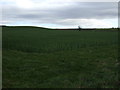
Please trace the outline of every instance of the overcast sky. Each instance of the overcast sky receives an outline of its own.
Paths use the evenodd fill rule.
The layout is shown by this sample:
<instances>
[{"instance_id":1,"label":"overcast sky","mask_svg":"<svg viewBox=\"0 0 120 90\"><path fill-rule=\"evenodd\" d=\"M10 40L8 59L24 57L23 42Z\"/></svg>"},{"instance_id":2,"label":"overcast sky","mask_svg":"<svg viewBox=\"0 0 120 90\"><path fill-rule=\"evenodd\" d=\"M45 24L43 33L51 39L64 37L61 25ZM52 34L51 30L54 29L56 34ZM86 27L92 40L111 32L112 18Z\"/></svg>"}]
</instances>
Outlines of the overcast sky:
<instances>
[{"instance_id":1,"label":"overcast sky","mask_svg":"<svg viewBox=\"0 0 120 90\"><path fill-rule=\"evenodd\" d=\"M84 28L102 28L117 27L118 25L118 3L116 2L80 2L80 0L0 0L0 6L2 6L2 13L0 17L2 17L2 21L0 21L0 24L11 25L18 25L23 26L21 25L28 26L38 26L52 28L77 28L78 26L79 25Z\"/></svg>"}]
</instances>

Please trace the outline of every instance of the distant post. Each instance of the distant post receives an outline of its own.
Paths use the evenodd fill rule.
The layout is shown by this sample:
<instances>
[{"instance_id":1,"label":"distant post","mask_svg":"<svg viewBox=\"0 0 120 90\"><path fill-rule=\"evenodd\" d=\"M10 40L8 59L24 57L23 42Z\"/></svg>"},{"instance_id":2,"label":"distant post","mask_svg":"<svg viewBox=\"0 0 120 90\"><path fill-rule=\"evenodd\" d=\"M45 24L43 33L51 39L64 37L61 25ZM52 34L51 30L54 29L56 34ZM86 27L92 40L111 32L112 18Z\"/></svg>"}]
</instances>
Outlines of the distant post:
<instances>
[{"instance_id":1,"label":"distant post","mask_svg":"<svg viewBox=\"0 0 120 90\"><path fill-rule=\"evenodd\" d=\"M81 27L79 26L78 25L78 30L81 31Z\"/></svg>"}]
</instances>

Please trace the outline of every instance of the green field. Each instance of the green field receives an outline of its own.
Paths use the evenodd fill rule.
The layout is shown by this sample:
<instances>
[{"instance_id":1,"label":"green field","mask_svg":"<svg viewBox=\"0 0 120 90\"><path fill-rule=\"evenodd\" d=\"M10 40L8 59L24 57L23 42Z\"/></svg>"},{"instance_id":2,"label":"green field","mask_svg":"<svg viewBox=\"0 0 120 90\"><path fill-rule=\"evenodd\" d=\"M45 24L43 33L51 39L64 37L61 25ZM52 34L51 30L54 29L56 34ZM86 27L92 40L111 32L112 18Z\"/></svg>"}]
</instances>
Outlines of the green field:
<instances>
[{"instance_id":1,"label":"green field","mask_svg":"<svg viewBox=\"0 0 120 90\"><path fill-rule=\"evenodd\" d=\"M117 59L118 57L118 32L116 31L111 31L109 30L105 31L101 30L97 31L78 31L70 30L66 31L64 30L60 31L35 27L3 27L3 43L2 41L3 47L3 82L3 88L98 88L96 87L103 88L113 88L118 87Z\"/></svg>"}]
</instances>

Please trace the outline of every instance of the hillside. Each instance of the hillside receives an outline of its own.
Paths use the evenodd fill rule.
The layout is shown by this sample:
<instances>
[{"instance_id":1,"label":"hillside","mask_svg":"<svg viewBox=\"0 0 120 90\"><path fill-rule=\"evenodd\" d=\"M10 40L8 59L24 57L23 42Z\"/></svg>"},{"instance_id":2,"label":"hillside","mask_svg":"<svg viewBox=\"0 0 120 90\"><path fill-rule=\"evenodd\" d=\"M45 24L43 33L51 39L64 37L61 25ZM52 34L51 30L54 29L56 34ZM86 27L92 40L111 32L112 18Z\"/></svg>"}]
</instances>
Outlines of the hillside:
<instances>
[{"instance_id":1,"label":"hillside","mask_svg":"<svg viewBox=\"0 0 120 90\"><path fill-rule=\"evenodd\" d=\"M118 32L104 31L101 30L101 32L97 31L83 31L67 30L69 31L63 30L50 30L44 28L32 27L4 27L3 30L3 62L3 88L97 88L112 88L119 87L118 76L117 78L118 68L117 64L118 50Z\"/></svg>"}]
</instances>

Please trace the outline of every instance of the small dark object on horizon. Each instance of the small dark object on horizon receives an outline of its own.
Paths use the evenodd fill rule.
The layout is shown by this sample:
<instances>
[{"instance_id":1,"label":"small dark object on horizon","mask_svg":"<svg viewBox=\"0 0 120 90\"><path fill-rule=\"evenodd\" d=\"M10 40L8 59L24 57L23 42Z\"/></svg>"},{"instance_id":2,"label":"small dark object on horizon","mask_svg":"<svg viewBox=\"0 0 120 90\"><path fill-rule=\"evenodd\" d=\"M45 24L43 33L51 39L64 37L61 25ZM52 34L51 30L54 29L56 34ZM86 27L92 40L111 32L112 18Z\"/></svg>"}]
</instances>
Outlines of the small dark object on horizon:
<instances>
[{"instance_id":1,"label":"small dark object on horizon","mask_svg":"<svg viewBox=\"0 0 120 90\"><path fill-rule=\"evenodd\" d=\"M81 31L83 29L79 26L78 25L78 30Z\"/></svg>"}]
</instances>

